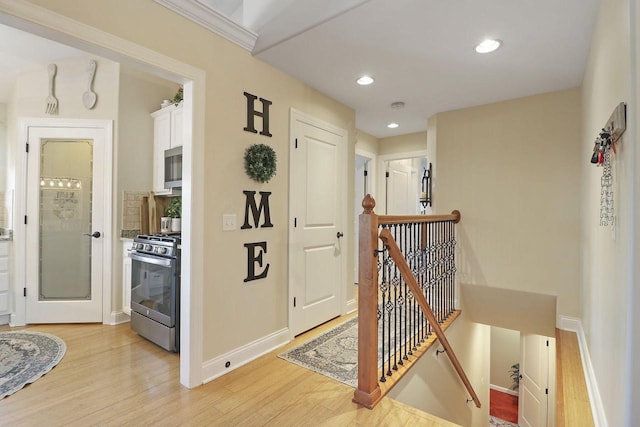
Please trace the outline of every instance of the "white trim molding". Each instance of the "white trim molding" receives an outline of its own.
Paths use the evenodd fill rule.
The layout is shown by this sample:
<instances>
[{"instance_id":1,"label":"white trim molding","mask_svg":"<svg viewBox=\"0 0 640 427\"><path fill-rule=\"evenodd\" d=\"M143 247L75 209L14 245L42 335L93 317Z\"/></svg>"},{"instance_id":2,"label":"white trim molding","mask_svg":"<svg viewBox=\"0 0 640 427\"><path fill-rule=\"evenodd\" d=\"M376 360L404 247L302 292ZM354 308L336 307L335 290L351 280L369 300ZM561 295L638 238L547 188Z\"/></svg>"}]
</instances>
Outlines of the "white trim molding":
<instances>
[{"instance_id":1,"label":"white trim molding","mask_svg":"<svg viewBox=\"0 0 640 427\"><path fill-rule=\"evenodd\" d=\"M492 384L490 384L490 389L491 389L504 393L514 396L518 397L519 395L519 393L518 392L507 388Z\"/></svg>"},{"instance_id":2,"label":"white trim molding","mask_svg":"<svg viewBox=\"0 0 640 427\"><path fill-rule=\"evenodd\" d=\"M104 324L111 325L116 325L130 322L130 316L126 314L122 311L113 311L115 312L111 312L109 318L105 318L103 322Z\"/></svg>"},{"instance_id":3,"label":"white trim molding","mask_svg":"<svg viewBox=\"0 0 640 427\"><path fill-rule=\"evenodd\" d=\"M345 314L349 314L356 311L357 309L357 304L355 298L347 301L346 300L345 307Z\"/></svg>"},{"instance_id":4,"label":"white trim molding","mask_svg":"<svg viewBox=\"0 0 640 427\"><path fill-rule=\"evenodd\" d=\"M197 0L154 0L159 4L206 28L215 33L249 51L253 51L258 35L244 27L238 24L201 1Z\"/></svg>"},{"instance_id":5,"label":"white trim molding","mask_svg":"<svg viewBox=\"0 0 640 427\"><path fill-rule=\"evenodd\" d=\"M248 363L290 342L289 336L290 332L288 328L284 328L231 351L204 362L202 366L203 379L203 383L207 383Z\"/></svg>"},{"instance_id":6,"label":"white trim molding","mask_svg":"<svg viewBox=\"0 0 640 427\"><path fill-rule=\"evenodd\" d=\"M591 405L593 418L596 427L608 427L601 397L599 391L595 374L591 361L583 327L580 319L566 316L559 316L558 328L562 330L574 332L577 334L585 380Z\"/></svg>"}]
</instances>

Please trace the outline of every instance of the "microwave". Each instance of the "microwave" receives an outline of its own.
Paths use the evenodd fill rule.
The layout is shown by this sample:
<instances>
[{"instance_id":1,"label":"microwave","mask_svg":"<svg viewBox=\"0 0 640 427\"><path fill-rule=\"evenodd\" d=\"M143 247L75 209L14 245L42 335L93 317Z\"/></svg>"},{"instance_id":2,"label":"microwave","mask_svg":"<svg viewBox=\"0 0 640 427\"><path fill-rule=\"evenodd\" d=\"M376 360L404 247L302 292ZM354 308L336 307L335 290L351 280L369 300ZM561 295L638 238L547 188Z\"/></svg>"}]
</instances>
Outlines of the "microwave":
<instances>
[{"instance_id":1,"label":"microwave","mask_svg":"<svg viewBox=\"0 0 640 427\"><path fill-rule=\"evenodd\" d=\"M182 188L182 146L171 148L172 149L165 150L164 163L164 186L166 189L175 188Z\"/></svg>"}]
</instances>

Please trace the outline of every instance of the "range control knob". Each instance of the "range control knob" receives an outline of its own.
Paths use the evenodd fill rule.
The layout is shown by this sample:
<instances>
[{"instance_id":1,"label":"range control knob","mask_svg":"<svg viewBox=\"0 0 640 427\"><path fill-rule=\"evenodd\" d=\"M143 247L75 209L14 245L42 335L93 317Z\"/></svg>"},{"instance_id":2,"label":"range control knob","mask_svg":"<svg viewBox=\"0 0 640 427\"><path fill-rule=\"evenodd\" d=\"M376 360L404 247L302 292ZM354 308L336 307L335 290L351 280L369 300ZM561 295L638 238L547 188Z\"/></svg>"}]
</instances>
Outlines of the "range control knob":
<instances>
[{"instance_id":1,"label":"range control knob","mask_svg":"<svg viewBox=\"0 0 640 427\"><path fill-rule=\"evenodd\" d=\"M152 250L152 246L150 244L146 244L144 247L145 252L146 251L150 251Z\"/></svg>"},{"instance_id":2,"label":"range control knob","mask_svg":"<svg viewBox=\"0 0 640 427\"><path fill-rule=\"evenodd\" d=\"M142 250L144 245L141 243L137 243L136 245L136 249L138 250Z\"/></svg>"},{"instance_id":3,"label":"range control knob","mask_svg":"<svg viewBox=\"0 0 640 427\"><path fill-rule=\"evenodd\" d=\"M158 252L163 255L166 255L167 253L167 249L166 247L162 247L161 249L160 247Z\"/></svg>"}]
</instances>

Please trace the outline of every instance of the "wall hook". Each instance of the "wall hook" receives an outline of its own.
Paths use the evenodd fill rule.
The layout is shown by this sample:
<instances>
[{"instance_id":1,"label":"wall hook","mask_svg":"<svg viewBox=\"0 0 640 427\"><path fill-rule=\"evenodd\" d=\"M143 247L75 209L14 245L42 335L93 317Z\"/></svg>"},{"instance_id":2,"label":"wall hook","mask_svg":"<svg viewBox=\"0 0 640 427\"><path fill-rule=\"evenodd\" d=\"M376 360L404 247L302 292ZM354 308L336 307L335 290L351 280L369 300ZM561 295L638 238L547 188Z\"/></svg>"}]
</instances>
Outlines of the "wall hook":
<instances>
[{"instance_id":1,"label":"wall hook","mask_svg":"<svg viewBox=\"0 0 640 427\"><path fill-rule=\"evenodd\" d=\"M442 350L438 348L436 351L436 358L439 354L444 353L446 352L446 349L442 349Z\"/></svg>"}]
</instances>

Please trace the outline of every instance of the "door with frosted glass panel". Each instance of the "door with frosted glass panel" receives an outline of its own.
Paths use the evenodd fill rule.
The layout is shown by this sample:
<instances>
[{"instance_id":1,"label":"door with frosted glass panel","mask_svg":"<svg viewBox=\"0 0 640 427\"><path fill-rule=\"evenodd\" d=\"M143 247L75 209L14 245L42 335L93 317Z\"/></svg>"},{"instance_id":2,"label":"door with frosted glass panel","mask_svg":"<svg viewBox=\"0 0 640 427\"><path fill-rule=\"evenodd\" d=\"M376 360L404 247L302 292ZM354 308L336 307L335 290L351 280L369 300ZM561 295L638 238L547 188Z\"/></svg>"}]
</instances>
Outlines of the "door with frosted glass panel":
<instances>
[{"instance_id":1,"label":"door with frosted glass panel","mask_svg":"<svg viewBox=\"0 0 640 427\"><path fill-rule=\"evenodd\" d=\"M27 196L27 313L27 323L102 322L102 261L104 224L102 216L103 184L100 179L104 161L93 153L100 153L104 138L100 130L89 128L57 128L35 127L29 129Z\"/></svg>"}]
</instances>

